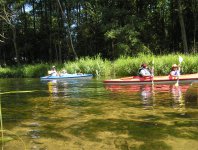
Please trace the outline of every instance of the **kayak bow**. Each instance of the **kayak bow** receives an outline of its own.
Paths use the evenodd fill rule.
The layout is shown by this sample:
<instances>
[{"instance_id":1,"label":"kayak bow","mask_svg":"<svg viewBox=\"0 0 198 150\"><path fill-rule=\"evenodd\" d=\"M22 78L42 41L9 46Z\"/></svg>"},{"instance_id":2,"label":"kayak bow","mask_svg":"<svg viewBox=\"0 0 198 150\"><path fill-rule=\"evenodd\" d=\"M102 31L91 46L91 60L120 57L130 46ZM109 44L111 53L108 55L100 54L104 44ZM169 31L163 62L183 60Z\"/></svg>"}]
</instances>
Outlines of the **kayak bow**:
<instances>
[{"instance_id":1,"label":"kayak bow","mask_svg":"<svg viewBox=\"0 0 198 150\"><path fill-rule=\"evenodd\" d=\"M93 75L91 74L62 74L64 75L56 76L48 76L40 77L41 80L47 80L60 79L75 78L80 78L93 77Z\"/></svg>"}]
</instances>

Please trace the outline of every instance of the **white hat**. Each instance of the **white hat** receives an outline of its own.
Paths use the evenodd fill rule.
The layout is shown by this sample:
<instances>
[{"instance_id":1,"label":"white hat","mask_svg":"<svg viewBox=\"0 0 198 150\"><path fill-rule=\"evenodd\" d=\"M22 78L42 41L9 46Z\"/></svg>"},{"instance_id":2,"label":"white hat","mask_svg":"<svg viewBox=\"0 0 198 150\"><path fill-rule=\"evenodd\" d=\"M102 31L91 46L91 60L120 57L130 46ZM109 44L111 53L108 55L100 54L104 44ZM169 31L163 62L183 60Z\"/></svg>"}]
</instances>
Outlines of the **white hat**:
<instances>
[{"instance_id":1,"label":"white hat","mask_svg":"<svg viewBox=\"0 0 198 150\"><path fill-rule=\"evenodd\" d=\"M174 65L173 63L172 68L178 68L178 67L175 63Z\"/></svg>"}]
</instances>

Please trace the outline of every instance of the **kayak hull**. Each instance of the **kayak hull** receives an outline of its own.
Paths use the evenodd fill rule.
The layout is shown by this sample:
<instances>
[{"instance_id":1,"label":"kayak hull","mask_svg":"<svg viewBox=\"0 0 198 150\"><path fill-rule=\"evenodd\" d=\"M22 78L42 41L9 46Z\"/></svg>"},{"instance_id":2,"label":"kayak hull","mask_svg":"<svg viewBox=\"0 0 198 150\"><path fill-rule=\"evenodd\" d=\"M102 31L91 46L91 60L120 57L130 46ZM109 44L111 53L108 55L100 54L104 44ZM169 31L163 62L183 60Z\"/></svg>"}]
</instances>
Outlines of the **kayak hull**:
<instances>
[{"instance_id":1,"label":"kayak hull","mask_svg":"<svg viewBox=\"0 0 198 150\"><path fill-rule=\"evenodd\" d=\"M136 76L131 76L133 77L128 77L116 79L105 80L104 83L107 84L154 84L152 83L157 84L169 84L178 82L178 79L176 78L171 78L168 76L155 76L152 78L149 77L149 78L140 77ZM193 82L198 80L198 73L194 74L190 74L182 75L179 77L179 83L186 83Z\"/></svg>"},{"instance_id":2,"label":"kayak hull","mask_svg":"<svg viewBox=\"0 0 198 150\"><path fill-rule=\"evenodd\" d=\"M90 78L94 76L91 74L63 74L65 75L55 76L48 76L40 77L41 80L47 80L62 79L70 79L73 78L71 79L78 78Z\"/></svg>"}]
</instances>

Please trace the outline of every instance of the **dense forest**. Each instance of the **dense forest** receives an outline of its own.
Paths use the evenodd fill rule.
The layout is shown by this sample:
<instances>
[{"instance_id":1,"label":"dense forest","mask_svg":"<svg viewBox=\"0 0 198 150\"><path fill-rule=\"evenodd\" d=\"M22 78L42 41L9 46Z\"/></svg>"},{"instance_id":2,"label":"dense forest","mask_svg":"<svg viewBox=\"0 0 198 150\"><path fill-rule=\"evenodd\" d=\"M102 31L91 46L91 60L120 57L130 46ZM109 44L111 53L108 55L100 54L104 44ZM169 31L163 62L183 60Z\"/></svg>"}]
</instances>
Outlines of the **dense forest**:
<instances>
[{"instance_id":1,"label":"dense forest","mask_svg":"<svg viewBox=\"0 0 198 150\"><path fill-rule=\"evenodd\" d=\"M61 63L65 61L78 59L85 56L93 56L100 55L102 58L115 59L121 56L135 56L139 53L160 54L177 53L198 53L198 41L197 43L198 35L198 0L0 0L0 65L29 64L44 62L57 62Z\"/></svg>"}]
</instances>

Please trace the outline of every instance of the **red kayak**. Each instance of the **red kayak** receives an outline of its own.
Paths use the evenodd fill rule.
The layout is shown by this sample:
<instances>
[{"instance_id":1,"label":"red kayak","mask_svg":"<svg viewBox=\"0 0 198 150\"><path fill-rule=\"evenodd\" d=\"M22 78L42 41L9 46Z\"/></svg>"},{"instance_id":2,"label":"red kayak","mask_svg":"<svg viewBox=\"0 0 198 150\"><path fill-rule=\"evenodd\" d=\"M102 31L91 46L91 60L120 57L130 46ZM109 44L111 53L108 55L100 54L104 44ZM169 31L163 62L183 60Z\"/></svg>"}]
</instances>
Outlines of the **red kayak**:
<instances>
[{"instance_id":1,"label":"red kayak","mask_svg":"<svg viewBox=\"0 0 198 150\"><path fill-rule=\"evenodd\" d=\"M153 84L151 83L158 84L166 84L173 83L173 84L178 82L181 83L187 83L195 81L198 81L198 73L194 73L196 74L191 74L181 75L180 74L179 79L174 77L166 76L161 76L147 77L143 77L135 76L127 77L116 79L105 80L104 83L107 84Z\"/></svg>"}]
</instances>

